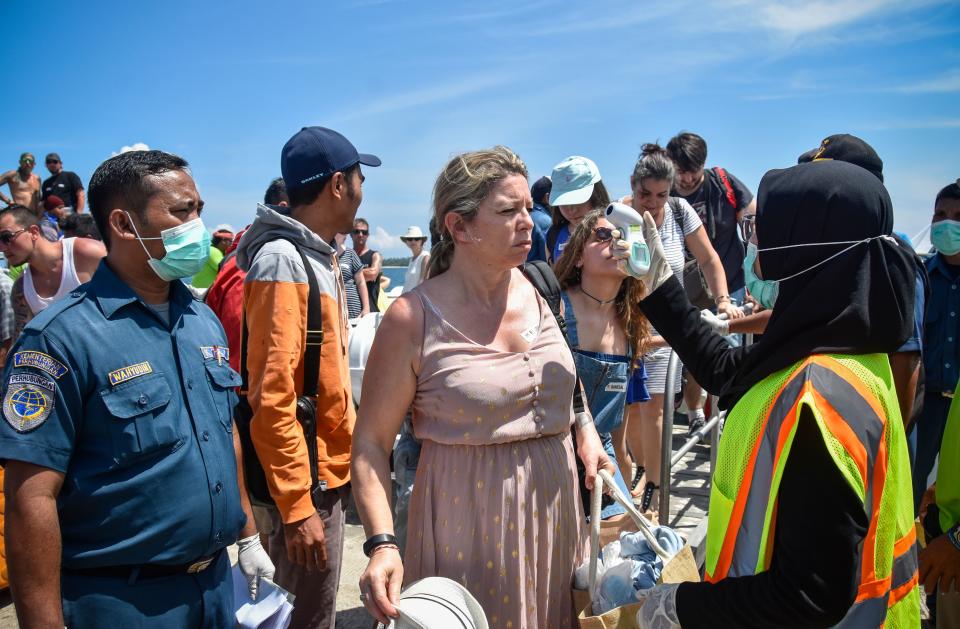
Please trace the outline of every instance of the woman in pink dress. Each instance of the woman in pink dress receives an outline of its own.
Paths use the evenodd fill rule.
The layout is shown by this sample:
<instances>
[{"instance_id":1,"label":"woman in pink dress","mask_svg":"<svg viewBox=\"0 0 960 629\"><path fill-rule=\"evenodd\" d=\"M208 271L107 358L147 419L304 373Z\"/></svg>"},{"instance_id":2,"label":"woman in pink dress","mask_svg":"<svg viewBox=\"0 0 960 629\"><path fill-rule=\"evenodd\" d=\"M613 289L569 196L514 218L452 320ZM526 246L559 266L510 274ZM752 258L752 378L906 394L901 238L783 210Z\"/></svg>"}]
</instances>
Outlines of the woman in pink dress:
<instances>
[{"instance_id":1,"label":"woman in pink dress","mask_svg":"<svg viewBox=\"0 0 960 629\"><path fill-rule=\"evenodd\" d=\"M364 380L363 402L354 434L352 480L371 558L359 584L366 609L382 622L397 615L395 605L401 585L428 576L443 576L460 582L481 602L492 628L567 627L571 625L570 579L582 556L584 537L574 455L572 395L576 380L572 356L549 308L519 270L531 246L531 200L524 163L505 146L456 156L443 169L434 188L434 214L443 238L433 250L429 280L397 300L385 314L369 357ZM404 562L391 539L393 524L388 496L391 485L389 456L406 409L412 405L414 434L423 444L410 509ZM591 420L575 427L576 448L587 469L587 487L592 487L598 466L613 470Z\"/></svg>"}]
</instances>

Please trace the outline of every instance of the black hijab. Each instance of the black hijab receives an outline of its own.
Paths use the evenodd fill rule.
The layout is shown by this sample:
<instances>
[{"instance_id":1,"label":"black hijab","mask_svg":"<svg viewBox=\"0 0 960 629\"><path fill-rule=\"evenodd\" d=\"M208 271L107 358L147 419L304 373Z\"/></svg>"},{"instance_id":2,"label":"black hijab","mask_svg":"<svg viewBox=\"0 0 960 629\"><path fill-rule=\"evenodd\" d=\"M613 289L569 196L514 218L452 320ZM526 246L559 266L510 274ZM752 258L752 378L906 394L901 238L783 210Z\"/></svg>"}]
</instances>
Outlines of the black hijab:
<instances>
[{"instance_id":1,"label":"black hijab","mask_svg":"<svg viewBox=\"0 0 960 629\"><path fill-rule=\"evenodd\" d=\"M767 330L758 342L748 348L736 375L721 395L721 406L728 408L761 379L813 354L828 353L866 354L895 352L911 336L916 272L912 253L892 238L874 238L799 276L782 282ZM817 161L766 173L759 186L756 231L760 249L796 244L853 241L891 235L893 223L892 203L883 184L870 172L853 164L836 161ZM763 278L776 280L811 267L851 245L826 245L762 252L758 255Z\"/></svg>"}]
</instances>

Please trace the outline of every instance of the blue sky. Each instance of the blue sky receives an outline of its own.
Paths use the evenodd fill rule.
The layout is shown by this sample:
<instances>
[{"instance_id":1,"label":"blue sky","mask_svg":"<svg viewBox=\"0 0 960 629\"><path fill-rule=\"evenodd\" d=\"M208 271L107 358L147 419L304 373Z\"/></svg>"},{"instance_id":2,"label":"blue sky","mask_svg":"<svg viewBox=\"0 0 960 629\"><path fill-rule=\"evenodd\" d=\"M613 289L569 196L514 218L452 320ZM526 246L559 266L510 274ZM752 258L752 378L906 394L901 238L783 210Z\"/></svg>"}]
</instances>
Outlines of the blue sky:
<instances>
[{"instance_id":1,"label":"blue sky","mask_svg":"<svg viewBox=\"0 0 960 629\"><path fill-rule=\"evenodd\" d=\"M928 223L936 190L960 175L960 5L954 1L857 0L762 2L753 0L646 2L417 2L398 0L358 0L341 2L15 2L0 7L7 85L0 111L0 168L14 168L20 153L56 151L86 183L100 161L134 142L178 153L189 160L207 206L206 223L247 224L270 179L279 174L279 149L301 125L326 125L341 131L363 151L380 155L384 166L368 170L361 215L372 221L375 244L389 255L407 252L395 237L411 224L427 227L432 182L445 161L455 152L506 143L524 158L534 179L571 153L594 158L612 194L624 194L641 143L658 139L663 143L682 128L704 135L709 145L708 164L725 166L754 190L767 169L789 165L826 135L845 131L862 136L881 154L899 228L913 236Z\"/></svg>"}]
</instances>

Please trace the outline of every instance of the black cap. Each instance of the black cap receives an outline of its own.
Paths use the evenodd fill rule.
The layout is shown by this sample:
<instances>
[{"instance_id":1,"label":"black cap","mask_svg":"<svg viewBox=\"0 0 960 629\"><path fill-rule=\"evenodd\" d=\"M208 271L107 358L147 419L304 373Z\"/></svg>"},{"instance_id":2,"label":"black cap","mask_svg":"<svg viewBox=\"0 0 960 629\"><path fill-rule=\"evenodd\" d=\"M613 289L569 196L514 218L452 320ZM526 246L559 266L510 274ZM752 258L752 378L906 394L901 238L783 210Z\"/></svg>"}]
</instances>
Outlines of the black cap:
<instances>
[{"instance_id":1,"label":"black cap","mask_svg":"<svg viewBox=\"0 0 960 629\"><path fill-rule=\"evenodd\" d=\"M46 156L45 161L50 161L52 160L57 162L61 162L61 160L60 156L56 153L48 153Z\"/></svg>"},{"instance_id":2,"label":"black cap","mask_svg":"<svg viewBox=\"0 0 960 629\"><path fill-rule=\"evenodd\" d=\"M824 139L818 148L805 153L798 158L798 163L820 160L833 160L851 163L861 167L875 175L883 183L883 162L874 149L862 139L849 134L835 134Z\"/></svg>"},{"instance_id":3,"label":"black cap","mask_svg":"<svg viewBox=\"0 0 960 629\"><path fill-rule=\"evenodd\" d=\"M341 134L328 128L316 126L303 128L284 145L281 156L281 171L287 190L292 190L316 180L326 178L353 166L358 163L375 167L381 165L381 160L374 155L358 153L354 145Z\"/></svg>"},{"instance_id":4,"label":"black cap","mask_svg":"<svg viewBox=\"0 0 960 629\"><path fill-rule=\"evenodd\" d=\"M550 193L552 186L552 182L549 177L543 176L535 182L531 188L531 194L535 203L540 203L544 195Z\"/></svg>"}]
</instances>

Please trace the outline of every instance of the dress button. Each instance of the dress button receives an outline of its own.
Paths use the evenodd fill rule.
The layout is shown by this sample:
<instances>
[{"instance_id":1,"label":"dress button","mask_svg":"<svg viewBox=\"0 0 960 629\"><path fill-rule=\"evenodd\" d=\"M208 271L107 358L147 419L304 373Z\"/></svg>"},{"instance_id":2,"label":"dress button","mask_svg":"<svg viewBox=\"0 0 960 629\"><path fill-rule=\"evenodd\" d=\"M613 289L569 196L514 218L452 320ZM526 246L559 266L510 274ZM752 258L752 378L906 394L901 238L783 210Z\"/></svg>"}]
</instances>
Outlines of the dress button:
<instances>
[{"instance_id":1,"label":"dress button","mask_svg":"<svg viewBox=\"0 0 960 629\"><path fill-rule=\"evenodd\" d=\"M219 531L215 534L215 541L218 543L220 543L222 539L222 533L223 532Z\"/></svg>"},{"instance_id":2,"label":"dress button","mask_svg":"<svg viewBox=\"0 0 960 629\"><path fill-rule=\"evenodd\" d=\"M951 317L955 317L956 316L956 312L954 311L953 310L950 314Z\"/></svg>"},{"instance_id":3,"label":"dress button","mask_svg":"<svg viewBox=\"0 0 960 629\"><path fill-rule=\"evenodd\" d=\"M525 354L523 356L523 360L525 361L529 361L530 359L529 355Z\"/></svg>"},{"instance_id":4,"label":"dress button","mask_svg":"<svg viewBox=\"0 0 960 629\"><path fill-rule=\"evenodd\" d=\"M210 436L209 432L205 431L204 431L201 436L204 441L209 441L210 437Z\"/></svg>"},{"instance_id":5,"label":"dress button","mask_svg":"<svg viewBox=\"0 0 960 629\"><path fill-rule=\"evenodd\" d=\"M216 493L218 494L221 493L222 489L222 483L218 482L217 482L214 488Z\"/></svg>"},{"instance_id":6,"label":"dress button","mask_svg":"<svg viewBox=\"0 0 960 629\"><path fill-rule=\"evenodd\" d=\"M193 385L193 383L192 379L187 379L186 381L186 385L188 389L192 389Z\"/></svg>"},{"instance_id":7,"label":"dress button","mask_svg":"<svg viewBox=\"0 0 960 629\"><path fill-rule=\"evenodd\" d=\"M148 398L145 394L141 394L137 402L137 404L141 407L142 407L146 406L148 402Z\"/></svg>"},{"instance_id":8,"label":"dress button","mask_svg":"<svg viewBox=\"0 0 960 629\"><path fill-rule=\"evenodd\" d=\"M535 375L534 370L533 372L532 370L528 372L528 374L530 377L534 377Z\"/></svg>"}]
</instances>

